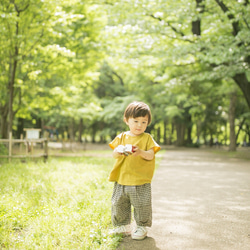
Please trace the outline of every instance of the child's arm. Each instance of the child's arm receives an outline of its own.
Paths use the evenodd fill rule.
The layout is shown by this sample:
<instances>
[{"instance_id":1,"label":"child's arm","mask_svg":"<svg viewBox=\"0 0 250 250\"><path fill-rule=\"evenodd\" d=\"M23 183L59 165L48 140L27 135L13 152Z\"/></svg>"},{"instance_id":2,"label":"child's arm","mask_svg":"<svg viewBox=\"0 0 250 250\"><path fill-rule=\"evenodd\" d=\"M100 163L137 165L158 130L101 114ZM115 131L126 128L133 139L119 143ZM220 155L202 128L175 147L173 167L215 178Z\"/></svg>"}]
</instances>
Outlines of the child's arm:
<instances>
[{"instance_id":1,"label":"child's arm","mask_svg":"<svg viewBox=\"0 0 250 250\"><path fill-rule=\"evenodd\" d=\"M133 157L134 156L141 156L143 159L148 160L153 160L155 153L154 155L154 151L153 148L150 149L146 151L142 150L138 147L136 146L134 149Z\"/></svg>"}]
</instances>

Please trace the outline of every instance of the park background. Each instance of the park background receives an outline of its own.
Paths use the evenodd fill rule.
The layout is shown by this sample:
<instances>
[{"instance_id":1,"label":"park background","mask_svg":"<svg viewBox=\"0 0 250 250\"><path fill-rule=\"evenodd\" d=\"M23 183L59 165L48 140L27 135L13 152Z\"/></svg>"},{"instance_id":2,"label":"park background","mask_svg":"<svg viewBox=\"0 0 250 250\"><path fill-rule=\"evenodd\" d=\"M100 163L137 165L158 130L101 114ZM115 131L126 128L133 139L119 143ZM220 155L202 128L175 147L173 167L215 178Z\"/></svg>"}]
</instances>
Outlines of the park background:
<instances>
[{"instance_id":1,"label":"park background","mask_svg":"<svg viewBox=\"0 0 250 250\"><path fill-rule=\"evenodd\" d=\"M49 145L77 145L80 150L76 153L66 149L57 151L57 157L50 154L46 162L39 158L13 159L9 161L0 158L0 249L116 249L122 237L110 235L110 198L113 185L106 180L114 162L107 143L126 128L122 115L128 103L135 100L147 102L152 109L153 121L147 130L163 148L156 156L156 162L158 167L165 151L177 146L181 151L184 147L193 147L200 152L205 149L214 151L216 146L217 154L223 154L229 159L249 158L250 128L250 45L250 5L248 0L178 0L174 1L160 0L85 0L0 0L0 155L8 157L8 138L17 139L25 137L25 129L31 128L41 130L40 136L49 138ZM15 141L17 154L22 143Z\"/></svg>"},{"instance_id":2,"label":"park background","mask_svg":"<svg viewBox=\"0 0 250 250\"><path fill-rule=\"evenodd\" d=\"M127 104L134 100L144 101L152 108L153 121L148 130L161 145L194 146L201 144L211 145L216 144L230 145L230 150L235 150L237 145L249 145L250 135L250 112L249 51L250 25L249 0L231 1L227 0L165 1L136 0L118 1L84 1L76 0L46 1L18 0L12 1L2 0L0 10L0 29L1 33L0 52L0 108L1 112L0 127L0 138L7 138L12 130L14 138L19 139L25 128L40 128L44 137L46 131L56 140L87 141L105 143L126 128L121 116Z\"/></svg>"}]
</instances>

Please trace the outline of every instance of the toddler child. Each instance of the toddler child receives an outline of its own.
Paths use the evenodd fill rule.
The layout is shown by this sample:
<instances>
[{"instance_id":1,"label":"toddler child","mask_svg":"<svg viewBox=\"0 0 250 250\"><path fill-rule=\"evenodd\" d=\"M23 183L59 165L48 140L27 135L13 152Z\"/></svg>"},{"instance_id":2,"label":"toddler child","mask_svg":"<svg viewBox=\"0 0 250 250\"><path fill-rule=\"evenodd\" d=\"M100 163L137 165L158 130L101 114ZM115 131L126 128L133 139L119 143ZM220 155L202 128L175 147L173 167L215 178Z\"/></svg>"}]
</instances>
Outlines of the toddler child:
<instances>
[{"instance_id":1,"label":"toddler child","mask_svg":"<svg viewBox=\"0 0 250 250\"><path fill-rule=\"evenodd\" d=\"M142 102L132 102L127 107L124 113L124 122L128 125L129 130L118 135L109 145L113 150L113 156L116 160L108 181L115 182L114 185L112 197L112 212L111 217L113 226L115 227L114 232L126 235L130 235L131 233L130 225L131 221L131 205L134 209L134 217L137 227L132 234L132 239L139 240L143 240L147 235L147 231L146 227L150 227L152 223L151 183L155 167L155 154L160 150L160 146L157 144L149 133L144 133L151 120L151 112L149 106ZM123 151L124 147L122 146L126 146L127 150Z\"/></svg>"}]
</instances>

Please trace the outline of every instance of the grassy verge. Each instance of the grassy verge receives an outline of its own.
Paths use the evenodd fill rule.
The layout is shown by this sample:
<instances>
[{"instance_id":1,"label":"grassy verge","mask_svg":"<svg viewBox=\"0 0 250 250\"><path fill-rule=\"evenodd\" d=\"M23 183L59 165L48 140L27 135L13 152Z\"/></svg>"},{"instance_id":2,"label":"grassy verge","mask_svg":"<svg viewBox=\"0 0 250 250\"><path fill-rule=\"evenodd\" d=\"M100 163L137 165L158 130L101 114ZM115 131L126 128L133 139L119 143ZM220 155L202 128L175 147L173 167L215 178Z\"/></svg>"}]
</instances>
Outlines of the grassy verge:
<instances>
[{"instance_id":1,"label":"grassy verge","mask_svg":"<svg viewBox=\"0 0 250 250\"><path fill-rule=\"evenodd\" d=\"M27 160L25 163L18 160L13 160L10 164L5 161L0 164L0 249L78 249L115 249L122 237L109 235L109 230L112 228L110 214L111 206L110 202L113 184L107 181L108 176L114 162L113 157L107 157L108 152L111 155L110 151L91 151L90 156L49 158L48 162L44 164L43 160ZM159 152L156 161L158 166L163 152Z\"/></svg>"},{"instance_id":2,"label":"grassy verge","mask_svg":"<svg viewBox=\"0 0 250 250\"><path fill-rule=\"evenodd\" d=\"M107 181L108 174L113 164L113 159L105 157L83 157L79 158L53 158L44 164L42 160L37 162L29 161L25 163L21 163L16 161L11 164L5 163L0 166L0 249L95 249L115 249L120 238L109 235L108 231L111 226L110 221L110 200L112 189L112 183Z\"/></svg>"}]
</instances>

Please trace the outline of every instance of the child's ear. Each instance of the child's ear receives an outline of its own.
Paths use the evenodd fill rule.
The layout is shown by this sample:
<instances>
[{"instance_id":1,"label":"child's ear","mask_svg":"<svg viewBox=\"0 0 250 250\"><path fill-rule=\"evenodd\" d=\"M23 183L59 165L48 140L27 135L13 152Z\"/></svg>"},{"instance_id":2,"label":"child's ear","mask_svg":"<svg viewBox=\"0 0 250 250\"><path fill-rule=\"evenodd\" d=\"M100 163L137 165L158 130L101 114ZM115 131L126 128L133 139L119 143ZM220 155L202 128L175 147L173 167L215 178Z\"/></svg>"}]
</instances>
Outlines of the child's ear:
<instances>
[{"instance_id":1,"label":"child's ear","mask_svg":"<svg viewBox=\"0 0 250 250\"><path fill-rule=\"evenodd\" d=\"M126 124L128 125L128 122L126 118L124 116L124 119L123 119Z\"/></svg>"}]
</instances>

